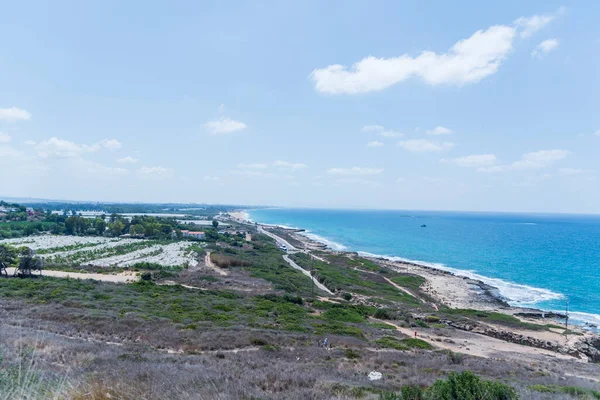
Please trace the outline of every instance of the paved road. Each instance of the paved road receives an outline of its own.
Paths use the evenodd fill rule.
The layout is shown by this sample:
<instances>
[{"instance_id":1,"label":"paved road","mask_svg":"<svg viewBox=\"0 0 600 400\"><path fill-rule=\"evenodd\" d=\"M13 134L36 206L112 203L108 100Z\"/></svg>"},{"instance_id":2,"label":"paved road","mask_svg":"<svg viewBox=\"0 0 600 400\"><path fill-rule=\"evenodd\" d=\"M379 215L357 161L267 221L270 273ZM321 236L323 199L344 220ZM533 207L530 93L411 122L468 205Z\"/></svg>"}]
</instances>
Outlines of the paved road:
<instances>
[{"instance_id":1,"label":"paved road","mask_svg":"<svg viewBox=\"0 0 600 400\"><path fill-rule=\"evenodd\" d=\"M296 248L289 243L289 242L282 238L272 233L267 231L260 226L258 228L258 232L266 235L272 238L276 241L278 245L285 245L288 250L288 252L295 252L300 250Z\"/></svg>"}]
</instances>

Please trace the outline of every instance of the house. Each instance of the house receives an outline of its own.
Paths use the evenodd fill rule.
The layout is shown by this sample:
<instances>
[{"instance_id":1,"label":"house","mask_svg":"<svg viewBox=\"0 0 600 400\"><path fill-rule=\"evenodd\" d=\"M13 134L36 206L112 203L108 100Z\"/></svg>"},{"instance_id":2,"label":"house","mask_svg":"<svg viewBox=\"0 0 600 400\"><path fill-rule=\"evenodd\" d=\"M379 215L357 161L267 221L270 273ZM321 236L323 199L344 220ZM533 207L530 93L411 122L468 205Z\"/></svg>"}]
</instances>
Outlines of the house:
<instances>
[{"instance_id":1,"label":"house","mask_svg":"<svg viewBox=\"0 0 600 400\"><path fill-rule=\"evenodd\" d=\"M205 237L205 232L201 231L197 231L181 230L183 237L189 237L199 239L204 239Z\"/></svg>"}]
</instances>

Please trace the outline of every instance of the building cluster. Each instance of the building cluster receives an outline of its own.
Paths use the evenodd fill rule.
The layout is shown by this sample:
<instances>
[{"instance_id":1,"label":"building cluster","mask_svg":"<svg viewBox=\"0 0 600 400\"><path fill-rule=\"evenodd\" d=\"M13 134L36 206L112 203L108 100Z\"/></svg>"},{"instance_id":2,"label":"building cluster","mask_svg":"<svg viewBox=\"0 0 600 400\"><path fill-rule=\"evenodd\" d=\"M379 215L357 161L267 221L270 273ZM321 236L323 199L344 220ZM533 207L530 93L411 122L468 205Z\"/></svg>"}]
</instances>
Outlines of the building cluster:
<instances>
[{"instance_id":1,"label":"building cluster","mask_svg":"<svg viewBox=\"0 0 600 400\"><path fill-rule=\"evenodd\" d=\"M201 231L197 231L181 230L183 237L187 237L199 239L204 239L205 237L205 232Z\"/></svg>"}]
</instances>

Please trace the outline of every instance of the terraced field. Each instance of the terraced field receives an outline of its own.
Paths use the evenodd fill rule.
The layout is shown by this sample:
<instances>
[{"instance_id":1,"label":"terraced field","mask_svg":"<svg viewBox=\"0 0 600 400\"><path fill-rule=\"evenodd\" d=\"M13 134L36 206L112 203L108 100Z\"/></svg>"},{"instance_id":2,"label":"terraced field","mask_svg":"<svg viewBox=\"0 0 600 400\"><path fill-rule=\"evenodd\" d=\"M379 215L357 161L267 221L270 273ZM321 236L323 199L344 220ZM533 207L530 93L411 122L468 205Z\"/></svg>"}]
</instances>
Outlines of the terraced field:
<instances>
[{"instance_id":1,"label":"terraced field","mask_svg":"<svg viewBox=\"0 0 600 400\"><path fill-rule=\"evenodd\" d=\"M50 265L63 265L82 264L103 267L125 268L141 263L151 263L166 267L194 267L198 265L196 253L190 249L192 243L183 241L177 242L166 242L141 239L96 237L92 236L70 236L44 235L31 237L1 240L0 243L8 244L17 247L26 246L32 249Z\"/></svg>"}]
</instances>

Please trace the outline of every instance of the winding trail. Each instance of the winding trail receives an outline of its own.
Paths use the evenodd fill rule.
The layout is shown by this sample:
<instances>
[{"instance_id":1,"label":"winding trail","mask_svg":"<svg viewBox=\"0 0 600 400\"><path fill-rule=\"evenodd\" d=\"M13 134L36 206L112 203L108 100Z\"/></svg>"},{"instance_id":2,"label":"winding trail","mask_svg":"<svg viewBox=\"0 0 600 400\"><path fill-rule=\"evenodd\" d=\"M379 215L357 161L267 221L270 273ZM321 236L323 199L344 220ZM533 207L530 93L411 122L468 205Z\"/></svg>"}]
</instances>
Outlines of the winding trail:
<instances>
[{"instance_id":1,"label":"winding trail","mask_svg":"<svg viewBox=\"0 0 600 400\"><path fill-rule=\"evenodd\" d=\"M223 276L227 276L228 274L227 272L220 268L212 262L210 255L211 255L211 252L207 252L205 256L205 264L208 268L212 269L218 273Z\"/></svg>"},{"instance_id":2,"label":"winding trail","mask_svg":"<svg viewBox=\"0 0 600 400\"><path fill-rule=\"evenodd\" d=\"M333 294L327 287L322 284L315 278L311 275L309 271L305 270L292 260L291 260L287 254L285 254L284 256L283 254L283 259L293 268L300 271L302 273L311 279L316 286L320 289L326 292L331 295L333 295Z\"/></svg>"}]
</instances>

